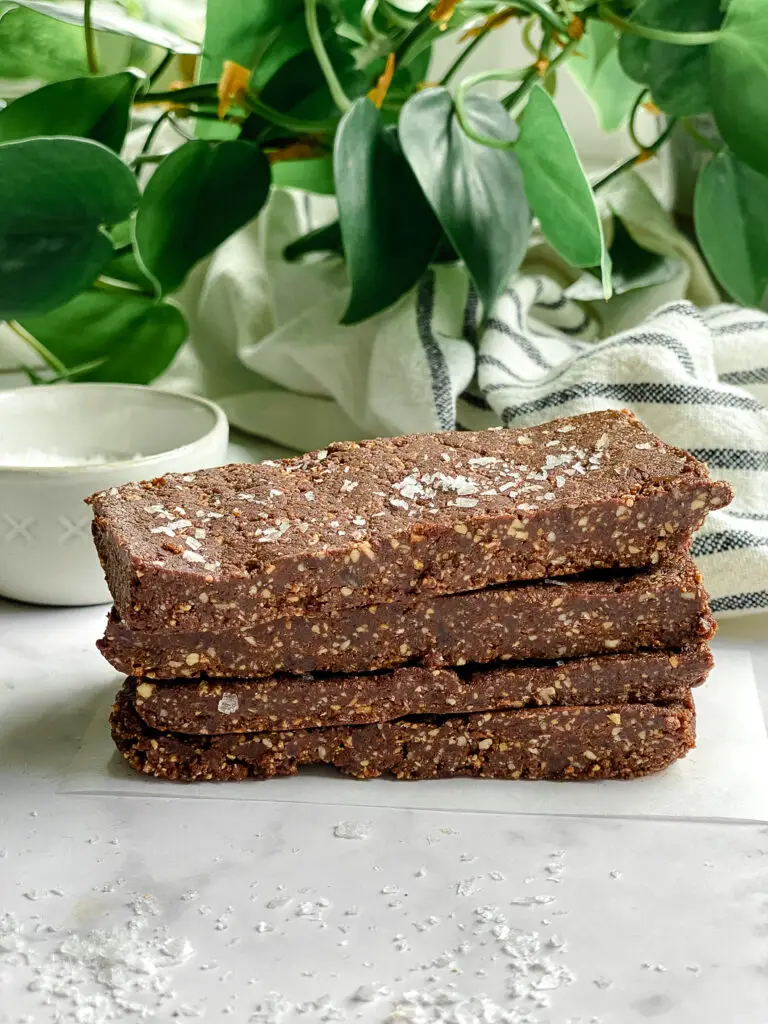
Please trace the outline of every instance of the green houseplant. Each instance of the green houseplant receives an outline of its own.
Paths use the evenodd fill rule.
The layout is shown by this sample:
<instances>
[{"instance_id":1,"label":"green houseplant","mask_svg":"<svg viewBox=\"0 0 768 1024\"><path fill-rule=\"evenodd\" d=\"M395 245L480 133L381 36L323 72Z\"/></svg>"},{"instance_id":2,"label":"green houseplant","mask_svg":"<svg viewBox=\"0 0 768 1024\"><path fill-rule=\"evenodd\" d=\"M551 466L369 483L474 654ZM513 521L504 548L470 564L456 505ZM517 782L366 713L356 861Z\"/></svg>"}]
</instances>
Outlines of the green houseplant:
<instances>
[{"instance_id":1,"label":"green houseplant","mask_svg":"<svg viewBox=\"0 0 768 1024\"><path fill-rule=\"evenodd\" d=\"M19 1L0 5L0 33L15 11L78 32L88 73L71 77L31 55L27 67L0 74L48 78L43 86L7 103L0 115L0 316L46 359L54 378L147 382L162 372L186 337L186 323L171 298L194 265L260 212L275 184L337 195L338 220L288 246L285 257L294 261L313 251L343 254L351 288L344 321L352 325L385 309L410 290L432 262L463 261L487 312L524 259L534 216L550 244L567 263L599 275L609 296L612 256L621 278L626 245L608 250L594 196L605 183L659 151L677 126L695 134L694 116L711 112L724 143L702 140L713 152L697 183L695 229L708 263L726 292L744 304L763 304L768 283L768 7L762 0L252 0L222 0L210 5L196 82L169 89L157 84L175 53L194 53L195 46L108 3ZM607 129L627 126L638 152L598 182L588 182L555 100L559 72L567 63L592 98ZM463 63L491 32L508 22L518 23L531 55L529 64L464 76ZM98 56L104 32L139 39L156 56L150 74L123 67L105 75ZM635 124L640 105L652 102L667 118L651 144L638 140ZM120 158L133 112L155 118L140 153ZM430 80L430 54L437 38L455 36L455 59L439 81ZM180 132L179 147L161 156L152 147L164 123Z\"/></svg>"}]
</instances>

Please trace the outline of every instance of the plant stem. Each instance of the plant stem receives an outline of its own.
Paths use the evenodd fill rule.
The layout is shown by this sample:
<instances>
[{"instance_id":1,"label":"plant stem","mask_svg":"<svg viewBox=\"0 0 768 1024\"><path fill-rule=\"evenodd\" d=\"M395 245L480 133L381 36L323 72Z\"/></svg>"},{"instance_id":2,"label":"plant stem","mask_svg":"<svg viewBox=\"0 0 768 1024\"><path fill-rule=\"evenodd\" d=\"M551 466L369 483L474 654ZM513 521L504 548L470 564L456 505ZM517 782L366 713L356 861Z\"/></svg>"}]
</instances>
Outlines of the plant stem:
<instances>
[{"instance_id":1,"label":"plant stem","mask_svg":"<svg viewBox=\"0 0 768 1024\"><path fill-rule=\"evenodd\" d=\"M172 50L167 50L165 55L149 77L149 83L151 87L160 77L173 60L175 55Z\"/></svg>"},{"instance_id":2,"label":"plant stem","mask_svg":"<svg viewBox=\"0 0 768 1024\"><path fill-rule=\"evenodd\" d=\"M141 155L134 159L133 164L133 168L134 168L148 164L157 163L161 162L167 154L144 154L146 155Z\"/></svg>"},{"instance_id":3,"label":"plant stem","mask_svg":"<svg viewBox=\"0 0 768 1024\"><path fill-rule=\"evenodd\" d=\"M430 20L431 7L427 7L419 19L409 30L395 49L396 66L401 67L407 66L408 62L407 57L409 52L424 36L429 34L434 29L434 23Z\"/></svg>"},{"instance_id":4,"label":"plant stem","mask_svg":"<svg viewBox=\"0 0 768 1024\"><path fill-rule=\"evenodd\" d=\"M149 151L156 136L162 125L170 116L172 110L168 109L163 112L154 122L148 132L141 149L137 157L133 162L134 168L141 163L146 155Z\"/></svg>"},{"instance_id":5,"label":"plant stem","mask_svg":"<svg viewBox=\"0 0 768 1024\"><path fill-rule=\"evenodd\" d=\"M322 134L335 131L339 119L330 119L323 121L312 121L295 118L289 114L279 111L264 103L252 92L247 92L244 98L249 110L276 125L298 134Z\"/></svg>"},{"instance_id":6,"label":"plant stem","mask_svg":"<svg viewBox=\"0 0 768 1024\"><path fill-rule=\"evenodd\" d=\"M684 130L697 144L715 154L719 152L721 148L696 129L692 123L690 118L684 118L681 123Z\"/></svg>"},{"instance_id":7,"label":"plant stem","mask_svg":"<svg viewBox=\"0 0 768 1024\"><path fill-rule=\"evenodd\" d=\"M381 38L381 33L375 28L374 18L379 4L379 0L365 0L360 15L360 24L364 34L369 42Z\"/></svg>"},{"instance_id":8,"label":"plant stem","mask_svg":"<svg viewBox=\"0 0 768 1024\"><path fill-rule=\"evenodd\" d=\"M465 79L460 85L455 98L455 108L457 117L464 133L475 142L494 149L507 150L514 148L515 142L495 138L475 132L469 124L465 107L465 100L466 94L469 90L486 81L518 81L527 74L528 69L521 69L508 71L494 70L479 73Z\"/></svg>"},{"instance_id":9,"label":"plant stem","mask_svg":"<svg viewBox=\"0 0 768 1024\"><path fill-rule=\"evenodd\" d=\"M671 118L666 128L650 146L645 147L638 153L617 165L595 182L592 186L593 191L596 191L639 163L644 162L658 151L671 135L677 120Z\"/></svg>"},{"instance_id":10,"label":"plant stem","mask_svg":"<svg viewBox=\"0 0 768 1024\"><path fill-rule=\"evenodd\" d=\"M217 103L217 83L201 83L184 88L148 93L141 97L137 105L145 105L166 102L177 104L190 103L209 102L214 105Z\"/></svg>"},{"instance_id":11,"label":"plant stem","mask_svg":"<svg viewBox=\"0 0 768 1024\"><path fill-rule=\"evenodd\" d=\"M19 323L16 320L6 322L8 327L38 355L45 363L49 367L59 374L68 372L66 366L51 352Z\"/></svg>"},{"instance_id":12,"label":"plant stem","mask_svg":"<svg viewBox=\"0 0 768 1024\"><path fill-rule=\"evenodd\" d=\"M446 85L469 57L475 49L484 39L488 33L485 30L473 38L470 42L459 54L449 67L440 81L440 85Z\"/></svg>"},{"instance_id":13,"label":"plant stem","mask_svg":"<svg viewBox=\"0 0 768 1024\"><path fill-rule=\"evenodd\" d=\"M600 18L625 33L638 36L655 41L685 46L699 46L712 44L723 36L720 30L695 32L677 32L656 28L625 19L616 14L607 6L601 6L599 10Z\"/></svg>"},{"instance_id":14,"label":"plant stem","mask_svg":"<svg viewBox=\"0 0 768 1024\"><path fill-rule=\"evenodd\" d=\"M386 2L384 9L385 16L389 22L398 28L409 30L413 27L413 19L409 18Z\"/></svg>"},{"instance_id":15,"label":"plant stem","mask_svg":"<svg viewBox=\"0 0 768 1024\"><path fill-rule=\"evenodd\" d=\"M89 71L92 75L98 73L99 67L98 50L92 20L92 0L84 0L83 19L86 53Z\"/></svg>"},{"instance_id":16,"label":"plant stem","mask_svg":"<svg viewBox=\"0 0 768 1024\"><path fill-rule=\"evenodd\" d=\"M628 132L633 143L641 152L645 147L641 140L638 138L635 126L635 120L642 104L648 92L644 87L640 92L632 107L628 122Z\"/></svg>"},{"instance_id":17,"label":"plant stem","mask_svg":"<svg viewBox=\"0 0 768 1024\"><path fill-rule=\"evenodd\" d=\"M540 0L518 0L513 6L527 10L531 13L537 15L545 22L549 23L553 29L557 32L567 36L568 26L552 9Z\"/></svg>"},{"instance_id":18,"label":"plant stem","mask_svg":"<svg viewBox=\"0 0 768 1024\"><path fill-rule=\"evenodd\" d=\"M528 69L519 87L501 100L506 110L511 110L525 98L542 77L539 73L538 68L534 65ZM570 40L562 49L558 55L550 62L545 72L545 76L555 69L570 56L571 52L577 45L578 40Z\"/></svg>"},{"instance_id":19,"label":"plant stem","mask_svg":"<svg viewBox=\"0 0 768 1024\"><path fill-rule=\"evenodd\" d=\"M325 47L318 21L317 8L317 0L305 0L305 15L307 29L311 45L332 97L336 105L342 112L346 112L352 105L345 93L337 76L331 60Z\"/></svg>"}]
</instances>

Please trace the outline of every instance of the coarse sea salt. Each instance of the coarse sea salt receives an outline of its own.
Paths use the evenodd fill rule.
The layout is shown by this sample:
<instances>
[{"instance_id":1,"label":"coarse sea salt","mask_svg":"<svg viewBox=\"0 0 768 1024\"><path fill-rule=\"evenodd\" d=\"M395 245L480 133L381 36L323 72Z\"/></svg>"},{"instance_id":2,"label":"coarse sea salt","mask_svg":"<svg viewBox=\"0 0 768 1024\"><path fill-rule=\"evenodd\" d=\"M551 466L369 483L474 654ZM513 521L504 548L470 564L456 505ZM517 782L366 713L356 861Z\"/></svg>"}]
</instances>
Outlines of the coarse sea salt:
<instances>
[{"instance_id":1,"label":"coarse sea salt","mask_svg":"<svg viewBox=\"0 0 768 1024\"><path fill-rule=\"evenodd\" d=\"M336 838L351 840L363 840L368 838L370 833L370 827L369 823L349 821L339 821L333 828L333 833Z\"/></svg>"},{"instance_id":2,"label":"coarse sea salt","mask_svg":"<svg viewBox=\"0 0 768 1024\"><path fill-rule=\"evenodd\" d=\"M174 936L163 926L155 925L136 900L132 902L134 917L126 923L108 930L96 930L80 933L45 926L45 939L38 934L31 936L25 926L12 914L0 915L0 964L11 963L25 973L27 991L39 994L44 1001L55 1000L58 1015L51 1019L86 1024L173 1016L178 1007L171 986L171 969L190 959L194 951L188 940Z\"/></svg>"}]
</instances>

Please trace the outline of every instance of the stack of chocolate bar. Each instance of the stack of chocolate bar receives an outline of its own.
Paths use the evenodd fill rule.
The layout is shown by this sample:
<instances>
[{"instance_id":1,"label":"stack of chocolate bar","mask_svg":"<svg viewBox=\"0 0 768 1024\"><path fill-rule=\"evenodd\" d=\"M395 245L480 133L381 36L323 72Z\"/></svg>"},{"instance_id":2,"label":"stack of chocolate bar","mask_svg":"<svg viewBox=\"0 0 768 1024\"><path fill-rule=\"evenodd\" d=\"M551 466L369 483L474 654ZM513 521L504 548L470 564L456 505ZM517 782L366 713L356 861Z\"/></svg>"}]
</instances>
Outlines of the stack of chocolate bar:
<instances>
[{"instance_id":1,"label":"stack of chocolate bar","mask_svg":"<svg viewBox=\"0 0 768 1024\"><path fill-rule=\"evenodd\" d=\"M690 538L708 513L731 499L729 485L713 481L695 458L662 442L629 412L605 411L531 427L341 443L292 460L226 467L132 484L93 496L95 540L115 603L100 650L127 678L111 714L114 741L137 771L173 780L234 780L292 774L303 764L329 764L361 779L388 773L405 780L464 775L502 778L559 779L625 778L658 771L686 753L695 741L695 715L690 691L705 680L712 663L707 642L715 631L706 593L688 553Z\"/></svg>"}]
</instances>

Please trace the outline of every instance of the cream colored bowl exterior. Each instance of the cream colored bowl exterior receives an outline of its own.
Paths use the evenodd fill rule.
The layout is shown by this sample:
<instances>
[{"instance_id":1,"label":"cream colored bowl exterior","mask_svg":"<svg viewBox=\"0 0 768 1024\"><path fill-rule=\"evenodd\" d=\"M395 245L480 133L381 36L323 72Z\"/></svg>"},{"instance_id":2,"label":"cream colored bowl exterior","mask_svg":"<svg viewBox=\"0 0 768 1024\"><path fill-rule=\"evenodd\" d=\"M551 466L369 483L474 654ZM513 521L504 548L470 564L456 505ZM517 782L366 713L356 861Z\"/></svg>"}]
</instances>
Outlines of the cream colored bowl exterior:
<instances>
[{"instance_id":1,"label":"cream colored bowl exterior","mask_svg":"<svg viewBox=\"0 0 768 1024\"><path fill-rule=\"evenodd\" d=\"M168 472L183 472L220 465L227 459L228 425L223 412L210 401L133 386L89 385L56 386L60 392L71 392L61 404L71 406L73 390L84 387L91 389L88 398L93 416L94 389L100 389L97 402L103 399L105 406L136 401L135 424L140 434L142 414L148 403L167 403L168 415L181 416L195 403L194 425L199 424L201 403L210 410L210 430L180 447L135 460L88 466L31 468L0 467L0 596L20 601L49 605L92 605L111 601L91 537L91 510L83 502L88 495L130 481L152 478ZM66 447L67 415L61 423L51 422L60 449ZM0 431L3 423L3 396L0 392ZM39 388L30 388L30 405Z\"/></svg>"}]
</instances>

